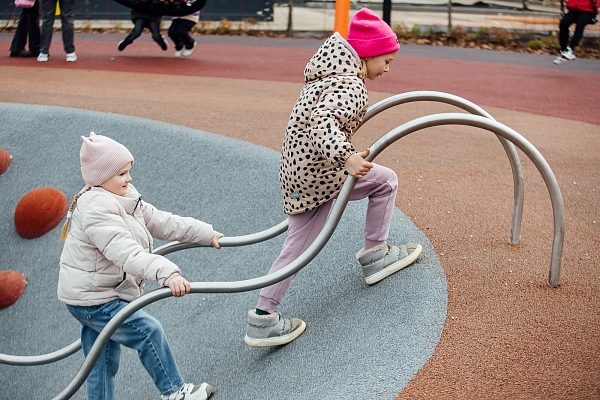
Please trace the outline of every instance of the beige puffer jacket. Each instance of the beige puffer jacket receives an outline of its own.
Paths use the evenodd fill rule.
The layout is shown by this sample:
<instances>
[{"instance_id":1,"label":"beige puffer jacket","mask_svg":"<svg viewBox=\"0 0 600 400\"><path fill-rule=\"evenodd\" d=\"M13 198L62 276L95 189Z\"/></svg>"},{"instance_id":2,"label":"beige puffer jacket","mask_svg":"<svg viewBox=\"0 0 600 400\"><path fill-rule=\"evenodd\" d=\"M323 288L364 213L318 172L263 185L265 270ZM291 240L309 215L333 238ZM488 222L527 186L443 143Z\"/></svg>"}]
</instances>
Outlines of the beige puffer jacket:
<instances>
[{"instance_id":1,"label":"beige puffer jacket","mask_svg":"<svg viewBox=\"0 0 600 400\"><path fill-rule=\"evenodd\" d=\"M350 140L368 107L368 94L363 81L357 76L362 66L352 53L351 46L340 36L334 35L326 41L308 63L305 69L305 84L290 117L285 134L280 161L279 175L285 214L296 214L308 211L317 207L338 195L347 175L344 166L347 158L356 152Z\"/></svg>"},{"instance_id":2,"label":"beige puffer jacket","mask_svg":"<svg viewBox=\"0 0 600 400\"><path fill-rule=\"evenodd\" d=\"M130 301L142 295L145 280L156 281L163 286L167 285L172 276L181 272L175 264L164 257L152 254L153 237L163 240L209 245L214 235L212 226L192 218L182 217L158 210L150 204L141 201L141 197L133 186L129 185L128 196L119 196L98 187L94 187L79 198L70 223L70 231L61 254L58 289L58 297L61 302L77 306L89 306L103 304L115 299Z\"/></svg>"}]
</instances>

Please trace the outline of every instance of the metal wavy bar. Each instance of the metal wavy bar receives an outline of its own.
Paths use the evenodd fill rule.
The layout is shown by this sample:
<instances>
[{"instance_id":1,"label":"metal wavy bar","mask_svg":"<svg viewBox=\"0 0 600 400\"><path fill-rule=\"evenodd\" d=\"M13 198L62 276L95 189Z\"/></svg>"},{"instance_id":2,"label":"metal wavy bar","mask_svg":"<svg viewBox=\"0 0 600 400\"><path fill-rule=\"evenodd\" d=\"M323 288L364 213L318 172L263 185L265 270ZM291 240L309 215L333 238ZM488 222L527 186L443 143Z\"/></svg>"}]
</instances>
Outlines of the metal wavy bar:
<instances>
[{"instance_id":1,"label":"metal wavy bar","mask_svg":"<svg viewBox=\"0 0 600 400\"><path fill-rule=\"evenodd\" d=\"M219 244L223 247L230 247L250 245L253 244L268 240L279 235L287 230L288 226L288 219L285 220L271 228L260 232L243 236L233 237L225 237L219 240ZM194 244L175 242L171 242L157 248L153 252L154 254L163 255L163 256L173 252L185 249L197 247L207 247L199 244Z\"/></svg>"},{"instance_id":2,"label":"metal wavy bar","mask_svg":"<svg viewBox=\"0 0 600 400\"><path fill-rule=\"evenodd\" d=\"M67 357L77 352L81 349L81 341L79 339L66 347L57 351L43 355L33 356L17 356L2 354L0 354L0 363L5 364L23 366L30 366L47 364L55 362Z\"/></svg>"},{"instance_id":3,"label":"metal wavy bar","mask_svg":"<svg viewBox=\"0 0 600 400\"><path fill-rule=\"evenodd\" d=\"M465 125L481 128L499 135L517 145L533 162L541 174L549 191L552 204L554 220L554 234L548 284L553 287L557 287L559 282L564 238L564 206L558 184L547 162L532 144L515 131L498 122L485 117L458 113L447 113L422 117L410 121L392 130L375 142L367 159L371 161L382 151L397 140L409 134L426 128L444 125ZM280 281L296 273L310 262L319 252L330 238L338 224L356 182L355 178L349 177L344 184L324 227L315 240L299 258L280 270L264 276L243 281L229 282L191 282L191 293L227 293L248 291L265 287ZM78 373L65 389L54 400L69 399L83 383L91 370L106 342L122 322L134 312L155 301L172 296L169 288L161 288L140 297L121 310L104 328L96 340Z\"/></svg>"},{"instance_id":4,"label":"metal wavy bar","mask_svg":"<svg viewBox=\"0 0 600 400\"><path fill-rule=\"evenodd\" d=\"M490 119L495 120L492 116L483 109L475 104L463 98L447 93L432 91L414 91L395 95L387 98L375 104L368 109L359 127L359 128L376 115L383 111L395 106L412 102L421 101L430 101L443 103L455 106L464 110L472 114L479 115ZM524 195L523 173L517 152L513 144L501 136L497 135L509 159L513 177L514 194L513 199L513 208L511 228L511 232L509 240L509 244L518 244L521 236L522 215L523 211Z\"/></svg>"},{"instance_id":5,"label":"metal wavy bar","mask_svg":"<svg viewBox=\"0 0 600 400\"><path fill-rule=\"evenodd\" d=\"M26 366L40 365L52 363L68 357L75 353L81 349L81 343L79 339L64 348L48 354L33 356L18 356L3 354L0 353L0 363L4 364ZM268 240L279 235L287 230L288 224L287 219L272 227L263 231L243 236L222 238L218 243L223 247L229 247L249 245ZM165 255L175 251L181 250L194 247L205 247L197 244L187 244L176 242L166 244L154 250L154 254Z\"/></svg>"}]
</instances>

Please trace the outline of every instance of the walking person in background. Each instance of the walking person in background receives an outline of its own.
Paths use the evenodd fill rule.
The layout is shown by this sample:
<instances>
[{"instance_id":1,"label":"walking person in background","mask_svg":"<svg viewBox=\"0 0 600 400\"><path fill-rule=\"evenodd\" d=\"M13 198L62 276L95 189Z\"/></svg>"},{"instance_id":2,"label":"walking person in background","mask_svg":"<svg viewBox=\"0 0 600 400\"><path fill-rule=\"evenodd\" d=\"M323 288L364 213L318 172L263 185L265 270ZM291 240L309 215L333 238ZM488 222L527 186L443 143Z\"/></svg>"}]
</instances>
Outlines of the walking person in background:
<instances>
[{"instance_id":1,"label":"walking person in background","mask_svg":"<svg viewBox=\"0 0 600 400\"><path fill-rule=\"evenodd\" d=\"M80 336L84 354L86 358L99 334L112 318L132 301L142 295L146 280L157 281L161 286L169 288L173 296L180 297L190 292L190 283L183 277L179 268L167 258L152 253L153 238L200 244L220 248L218 241L224 235L213 230L211 225L193 218L179 216L159 210L150 204L142 201L142 197L131 184L130 171L135 160L125 146L107 137L92 132L89 137L81 137L83 141L80 152L81 174L86 185L75 197L69 209L61 237L64 243L59 266L58 297L81 326ZM184 382L160 322L143 310L138 310L127 318L116 330L106 344L87 378L87 392L89 400L101 399L110 400L114 398L115 380L120 361L121 345L134 349L161 395L160 400L207 400L214 388L206 383L196 385Z\"/></svg>"},{"instance_id":2,"label":"walking person in background","mask_svg":"<svg viewBox=\"0 0 600 400\"><path fill-rule=\"evenodd\" d=\"M163 51L167 51L168 45L166 38L160 33L160 29L162 21L162 16L148 13L133 9L131 11L131 19L134 25L134 26L130 34L117 45L118 51L122 51L140 36L145 28L150 30L153 40L160 46Z\"/></svg>"},{"instance_id":3,"label":"walking person in background","mask_svg":"<svg viewBox=\"0 0 600 400\"><path fill-rule=\"evenodd\" d=\"M191 55L195 46L196 42L189 34L192 28L198 23L199 19L200 11L186 16L178 17L174 17L169 28L168 33L169 36L175 45L175 52L174 56L178 58L182 56L187 56Z\"/></svg>"},{"instance_id":4,"label":"walking person in background","mask_svg":"<svg viewBox=\"0 0 600 400\"><path fill-rule=\"evenodd\" d=\"M66 55L66 62L74 62L78 59L75 52L74 39L74 12L75 0L58 0L58 4L60 8L60 14L61 20L63 45ZM41 0L42 25L41 32L41 41L40 52L36 61L43 62L47 62L49 58L49 51L53 37L55 16L56 12L57 0Z\"/></svg>"},{"instance_id":5,"label":"walking person in background","mask_svg":"<svg viewBox=\"0 0 600 400\"><path fill-rule=\"evenodd\" d=\"M577 59L574 53L575 49L579 44L583 36L586 25L591 24L595 24L597 21L598 8L600 5L600 0L568 0L566 6L568 11L561 19L559 25L559 34L560 54L554 61L555 64L559 65L571 60ZM575 30L573 36L569 39L569 29L572 24L575 24Z\"/></svg>"},{"instance_id":6,"label":"walking person in background","mask_svg":"<svg viewBox=\"0 0 600 400\"><path fill-rule=\"evenodd\" d=\"M387 244L387 240L398 187L398 177L391 169L365 160L371 150L357 150L350 140L368 109L368 96L365 79L373 80L385 74L400 47L397 37L390 27L370 10L363 8L357 12L350 22L347 41L337 32L329 38L309 61L304 70L305 84L288 121L281 153L279 175L284 211L289 217L288 234L280 254L268 272L272 273L287 266L305 252L324 227L333 202L338 195L348 175L358 179L349 200L369 199L365 220L363 248L355 255L367 284L372 285L413 263L421 253L422 245L412 242L396 246ZM281 345L291 342L304 332L306 325L300 318L284 319L276 310L287 292L293 276L261 290L256 307L248 312L245 343L255 348Z\"/></svg>"},{"instance_id":7,"label":"walking person in background","mask_svg":"<svg viewBox=\"0 0 600 400\"><path fill-rule=\"evenodd\" d=\"M21 8L21 13L19 19L10 48L10 57L37 57L40 52L40 42L41 38L40 27L40 7L39 0L22 4L17 0L14 4ZM28 50L25 50L25 46L29 41Z\"/></svg>"}]
</instances>

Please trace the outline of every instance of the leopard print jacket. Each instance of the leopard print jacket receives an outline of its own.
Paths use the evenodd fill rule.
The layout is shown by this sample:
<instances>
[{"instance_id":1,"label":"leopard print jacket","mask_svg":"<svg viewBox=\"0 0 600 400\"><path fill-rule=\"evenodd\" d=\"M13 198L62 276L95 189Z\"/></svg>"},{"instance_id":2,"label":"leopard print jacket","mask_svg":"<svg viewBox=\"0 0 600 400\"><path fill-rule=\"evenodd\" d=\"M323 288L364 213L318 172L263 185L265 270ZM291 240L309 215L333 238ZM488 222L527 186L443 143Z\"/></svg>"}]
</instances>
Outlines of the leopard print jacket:
<instances>
[{"instance_id":1,"label":"leopard print jacket","mask_svg":"<svg viewBox=\"0 0 600 400\"><path fill-rule=\"evenodd\" d=\"M349 44L334 35L326 41L308 63L305 69L305 83L289 119L284 138L280 160L279 177L285 213L290 215L305 212L315 208L337 196L348 174L344 168L346 159L356 151L350 141L353 134L363 117L368 107L368 94L364 82L358 75L361 65L348 48Z\"/></svg>"}]
</instances>

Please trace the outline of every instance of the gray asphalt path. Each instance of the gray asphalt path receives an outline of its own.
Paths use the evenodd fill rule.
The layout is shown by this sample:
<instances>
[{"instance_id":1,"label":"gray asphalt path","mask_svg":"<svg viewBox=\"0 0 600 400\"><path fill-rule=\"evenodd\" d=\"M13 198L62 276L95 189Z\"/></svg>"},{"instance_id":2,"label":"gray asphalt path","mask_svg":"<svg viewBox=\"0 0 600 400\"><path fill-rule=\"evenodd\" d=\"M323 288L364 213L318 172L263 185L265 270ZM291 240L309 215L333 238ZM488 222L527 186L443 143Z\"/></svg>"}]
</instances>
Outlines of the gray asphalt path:
<instances>
[{"instance_id":1,"label":"gray asphalt path","mask_svg":"<svg viewBox=\"0 0 600 400\"><path fill-rule=\"evenodd\" d=\"M555 55L521 53L506 51L499 51L469 48L424 45L402 44L400 56L408 56L478 62L548 68L582 72L600 73L600 61L593 59L580 59L557 66L552 63ZM198 44L222 45L226 46L292 48L317 50L323 44L323 39L253 37L243 36L211 35L195 35L194 37ZM104 41L118 43L124 36L119 33L95 34L77 33L76 40L80 42L95 41ZM12 40L13 33L0 33L0 40ZM142 35L136 41L151 42L151 35ZM60 35L55 33L54 41L61 41Z\"/></svg>"},{"instance_id":2,"label":"gray asphalt path","mask_svg":"<svg viewBox=\"0 0 600 400\"><path fill-rule=\"evenodd\" d=\"M366 202L351 203L331 240L320 253L296 278L280 310L284 315L304 318L308 329L298 340L282 348L252 349L243 344L247 310L255 306L258 291L229 294L193 294L180 299L168 298L145 308L162 322L186 381L208 381L216 387L215 399L394 399L435 350L446 318L448 283L431 243L400 210L396 209L391 228L390 242L414 240L423 244L424 252L415 264L372 287L366 285L354 256L360 247ZM1 208L0 219L0 269L18 270L28 278L28 288L15 304L0 312L0 353L16 355L39 355L58 350L79 338L78 325L55 296L61 246L58 241L59 227L38 239L24 240L17 235L13 225L13 212L21 197L36 187L51 186L71 197L83 186L79 171L80 136L92 131L110 136L127 146L136 158L132 181L147 201L162 209L205 220L229 237L261 231L283 221L277 175L278 153L252 144L178 126L130 117L64 108L0 103L0 146L14 155L10 168L0 177ZM264 275L280 250L285 235L248 247L213 249L190 249L169 255L190 281L229 281L247 279ZM13 399L50 399L57 395L75 375L83 360L82 352L50 365L30 367L0 365L1 397ZM132 350L124 350L117 380L117 399L158 399L158 393ZM85 399L85 392L81 388L73 398ZM148 284L148 290L156 289L156 284Z\"/></svg>"}]
</instances>

